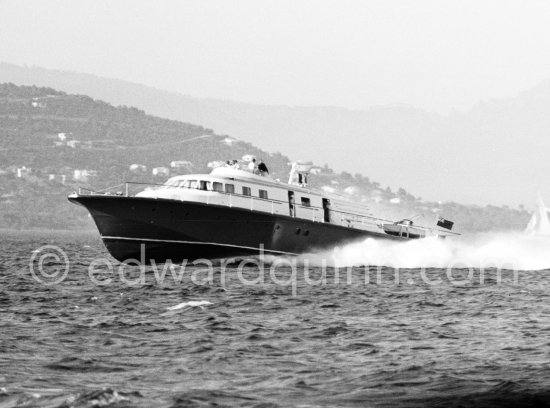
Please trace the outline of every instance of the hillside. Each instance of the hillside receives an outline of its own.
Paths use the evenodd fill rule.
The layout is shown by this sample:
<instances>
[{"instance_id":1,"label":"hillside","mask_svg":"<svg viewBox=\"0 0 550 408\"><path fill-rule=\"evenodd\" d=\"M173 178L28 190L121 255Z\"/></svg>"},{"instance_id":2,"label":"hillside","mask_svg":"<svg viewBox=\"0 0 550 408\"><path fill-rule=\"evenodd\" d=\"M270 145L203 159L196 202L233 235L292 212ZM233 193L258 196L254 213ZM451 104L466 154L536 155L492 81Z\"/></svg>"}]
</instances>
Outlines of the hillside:
<instances>
[{"instance_id":1,"label":"hillside","mask_svg":"<svg viewBox=\"0 0 550 408\"><path fill-rule=\"evenodd\" d=\"M49 88L20 86L0 83L0 228L93 228L85 210L68 203L65 196L79 186L92 186L97 189L116 185L125 181L164 182L168 176L188 172L206 172L208 163L219 160L238 159L248 154L264 159L274 176L283 180L287 178L290 159L280 153L270 154L253 145L199 126L151 116L138 109L124 106L116 107L86 96L68 94ZM402 188L393 191L358 173L354 176L346 172L336 173L325 164L311 180L311 185L367 203L379 215L393 218L424 214L424 223L433 224L437 213L455 221L458 229L464 232L494 229L521 229L528 222L528 212L501 207L464 206L454 203L433 203L419 199ZM183 168L174 166L176 160L185 162Z\"/></svg>"},{"instance_id":2,"label":"hillside","mask_svg":"<svg viewBox=\"0 0 550 408\"><path fill-rule=\"evenodd\" d=\"M328 163L336 170L367 174L381 183L396 188L403 186L432 201L453 200L468 203L518 206L532 203L538 191L550 198L550 186L547 176L550 172L550 140L547 136L550 128L550 81L510 98L479 103L471 111L443 116L407 106L391 106L375 107L362 111L333 107L295 107L259 105L212 99L201 99L118 80L106 79L91 75L4 64L0 64L0 82L54 87L68 92L84 94L118 105L135 106L151 114L205 126L255 144L271 152L282 150L292 158L310 159L319 164Z\"/></svg>"}]
</instances>

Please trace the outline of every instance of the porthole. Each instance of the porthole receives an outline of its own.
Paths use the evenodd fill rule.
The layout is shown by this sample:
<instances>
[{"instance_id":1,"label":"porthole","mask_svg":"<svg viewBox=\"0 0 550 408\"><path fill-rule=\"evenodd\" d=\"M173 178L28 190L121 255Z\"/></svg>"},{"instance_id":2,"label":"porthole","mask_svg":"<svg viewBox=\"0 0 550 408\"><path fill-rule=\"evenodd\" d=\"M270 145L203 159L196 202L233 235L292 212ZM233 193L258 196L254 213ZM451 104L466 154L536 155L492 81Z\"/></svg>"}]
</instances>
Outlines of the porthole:
<instances>
[{"instance_id":1,"label":"porthole","mask_svg":"<svg viewBox=\"0 0 550 408\"><path fill-rule=\"evenodd\" d=\"M301 228L296 228L295 232L296 234L300 234L301 232Z\"/></svg>"},{"instance_id":2,"label":"porthole","mask_svg":"<svg viewBox=\"0 0 550 408\"><path fill-rule=\"evenodd\" d=\"M304 236L309 236L309 230L305 230L304 232Z\"/></svg>"}]
</instances>

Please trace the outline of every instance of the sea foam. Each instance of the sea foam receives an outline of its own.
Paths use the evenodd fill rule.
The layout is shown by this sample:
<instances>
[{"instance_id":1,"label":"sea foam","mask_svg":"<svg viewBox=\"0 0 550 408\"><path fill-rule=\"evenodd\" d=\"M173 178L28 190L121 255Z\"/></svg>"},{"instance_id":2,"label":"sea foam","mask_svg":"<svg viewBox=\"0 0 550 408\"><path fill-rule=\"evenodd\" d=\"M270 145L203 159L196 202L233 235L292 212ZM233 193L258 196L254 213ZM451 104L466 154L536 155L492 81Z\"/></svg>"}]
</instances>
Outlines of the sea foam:
<instances>
[{"instance_id":1,"label":"sea foam","mask_svg":"<svg viewBox=\"0 0 550 408\"><path fill-rule=\"evenodd\" d=\"M328 266L338 267L371 265L378 266L386 266L398 268L420 268L425 267L448 268L498 268L516 270L541 270L550 268L550 236L529 236L518 233L485 233L444 239L432 238L402 242L368 239L335 248L321 253L305 255L299 258L303 262L307 262L311 265L319 265L324 262Z\"/></svg>"},{"instance_id":2,"label":"sea foam","mask_svg":"<svg viewBox=\"0 0 550 408\"><path fill-rule=\"evenodd\" d=\"M169 307L166 308L167 310L172 311L178 310L182 309L186 307L201 307L201 308L206 305L211 305L212 303L208 301L200 300L202 301L191 301L185 302Z\"/></svg>"}]
</instances>

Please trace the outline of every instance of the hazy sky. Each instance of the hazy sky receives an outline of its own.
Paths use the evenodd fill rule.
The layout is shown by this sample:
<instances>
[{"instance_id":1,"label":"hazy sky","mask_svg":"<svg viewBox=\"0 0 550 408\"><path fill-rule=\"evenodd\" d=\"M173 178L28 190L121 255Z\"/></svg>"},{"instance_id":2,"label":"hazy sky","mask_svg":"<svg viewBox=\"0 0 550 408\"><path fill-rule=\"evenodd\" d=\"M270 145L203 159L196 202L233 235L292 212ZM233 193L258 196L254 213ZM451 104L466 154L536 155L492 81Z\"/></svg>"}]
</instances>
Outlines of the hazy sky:
<instances>
[{"instance_id":1,"label":"hazy sky","mask_svg":"<svg viewBox=\"0 0 550 408\"><path fill-rule=\"evenodd\" d=\"M91 73L101 76L123 79L195 96L220 98L259 103L293 105L327 105L359 108L392 103L404 103L444 113L454 108L464 111L479 100L513 95L550 77L550 1L459 0L357 1L297 1L237 1L49 0L0 0L0 61Z\"/></svg>"}]
</instances>

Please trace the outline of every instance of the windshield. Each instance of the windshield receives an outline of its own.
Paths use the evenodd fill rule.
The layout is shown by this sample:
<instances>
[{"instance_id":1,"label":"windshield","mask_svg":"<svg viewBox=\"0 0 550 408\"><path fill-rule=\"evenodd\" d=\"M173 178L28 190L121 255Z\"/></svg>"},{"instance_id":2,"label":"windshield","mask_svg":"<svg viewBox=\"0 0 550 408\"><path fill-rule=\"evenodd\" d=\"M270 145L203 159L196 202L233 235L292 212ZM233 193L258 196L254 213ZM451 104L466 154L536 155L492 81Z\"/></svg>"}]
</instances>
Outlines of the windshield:
<instances>
[{"instance_id":1,"label":"windshield","mask_svg":"<svg viewBox=\"0 0 550 408\"><path fill-rule=\"evenodd\" d=\"M166 188L175 187L177 187L178 183L178 181L176 180L171 180L173 179L169 180L164 184L165 189Z\"/></svg>"}]
</instances>

